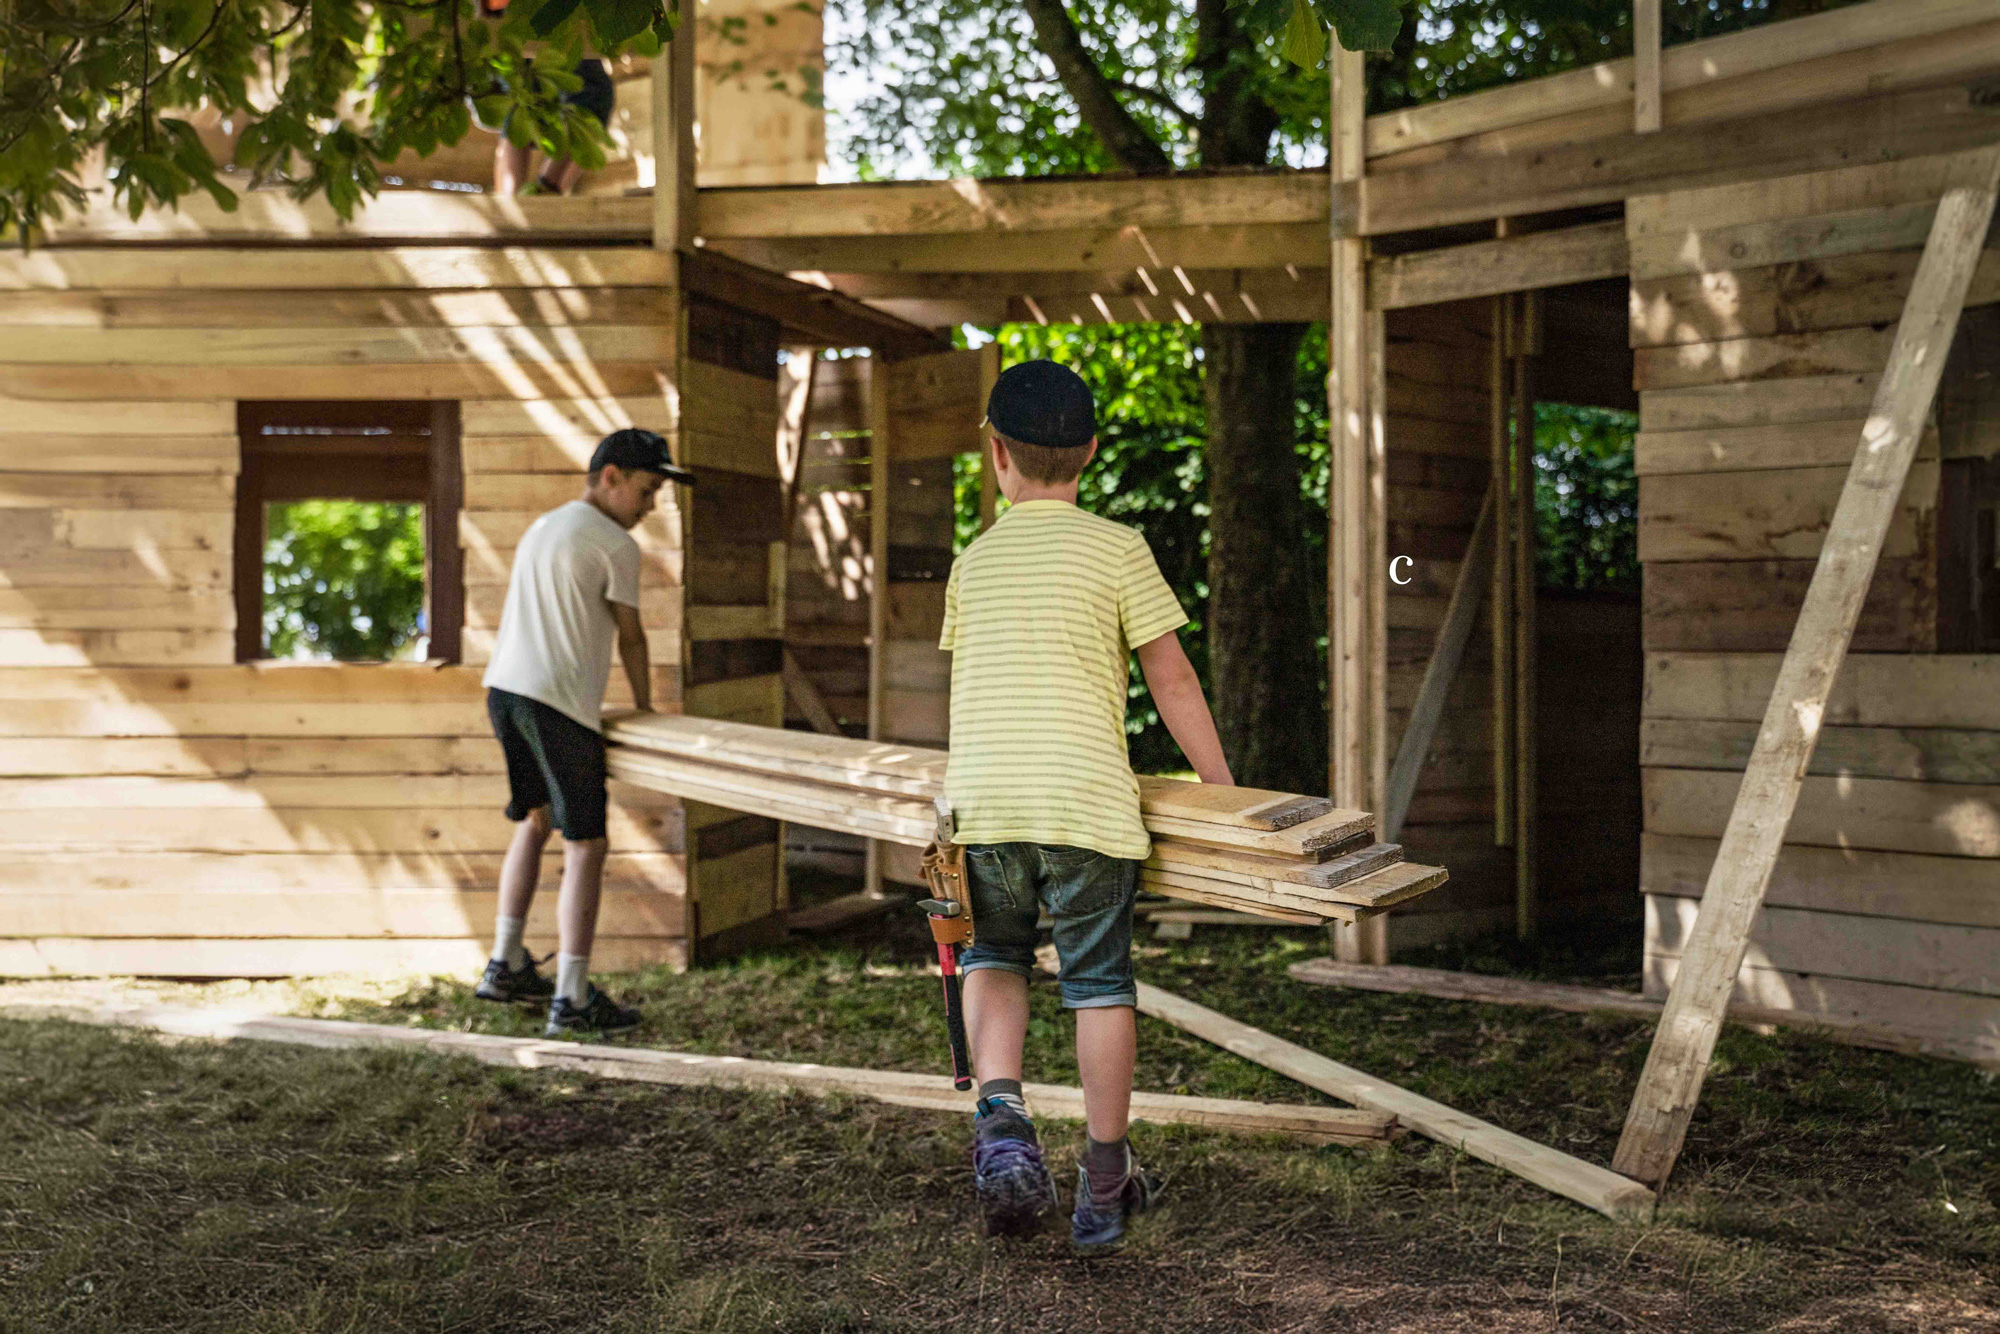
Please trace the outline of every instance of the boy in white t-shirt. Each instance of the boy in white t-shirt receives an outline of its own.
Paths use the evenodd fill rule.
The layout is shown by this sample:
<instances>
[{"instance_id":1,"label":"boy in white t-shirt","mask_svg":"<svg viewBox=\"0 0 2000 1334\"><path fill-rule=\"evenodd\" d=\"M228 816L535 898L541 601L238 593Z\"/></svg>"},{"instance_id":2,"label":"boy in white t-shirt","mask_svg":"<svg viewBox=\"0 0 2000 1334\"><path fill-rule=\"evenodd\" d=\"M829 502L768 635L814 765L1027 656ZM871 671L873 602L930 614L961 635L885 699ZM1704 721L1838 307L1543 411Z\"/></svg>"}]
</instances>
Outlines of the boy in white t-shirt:
<instances>
[{"instance_id":1,"label":"boy in white t-shirt","mask_svg":"<svg viewBox=\"0 0 2000 1334\"><path fill-rule=\"evenodd\" d=\"M668 479L692 483L695 477L672 463L667 442L656 433L629 427L607 436L594 452L583 497L543 515L530 526L517 549L494 652L485 676L489 714L505 757L510 793L507 817L518 825L502 867L494 951L475 994L497 1002L550 1001L546 1034L627 1032L641 1022L638 1011L617 1004L587 981L606 853L606 767L601 713L615 644L639 711L651 709L649 654L638 611L641 552L629 531L652 512L658 492ZM558 908L559 954L554 982L541 976L521 941L548 837L555 827L565 835L564 873Z\"/></svg>"}]
</instances>

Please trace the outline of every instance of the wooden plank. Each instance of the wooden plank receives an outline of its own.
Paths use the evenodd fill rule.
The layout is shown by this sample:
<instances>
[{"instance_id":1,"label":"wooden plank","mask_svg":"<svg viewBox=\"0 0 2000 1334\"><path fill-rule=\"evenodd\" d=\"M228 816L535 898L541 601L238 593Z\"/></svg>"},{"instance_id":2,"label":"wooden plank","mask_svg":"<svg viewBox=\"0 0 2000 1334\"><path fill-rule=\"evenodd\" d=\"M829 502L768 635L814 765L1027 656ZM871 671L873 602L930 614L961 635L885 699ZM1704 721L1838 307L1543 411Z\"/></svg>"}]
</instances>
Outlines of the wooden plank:
<instances>
[{"instance_id":1,"label":"wooden plank","mask_svg":"<svg viewBox=\"0 0 2000 1334\"><path fill-rule=\"evenodd\" d=\"M195 670L142 669L41 672L0 670L0 700L91 700L107 702L206 702L243 704L320 701L335 704L387 704L404 701L484 701L478 672L458 666L404 661L371 664L291 662L274 661Z\"/></svg>"},{"instance_id":2,"label":"wooden plank","mask_svg":"<svg viewBox=\"0 0 2000 1334\"><path fill-rule=\"evenodd\" d=\"M1825 726L1806 771L1813 775L1897 779L1935 783L1989 783L2000 770L2000 733L1960 729L1858 728ZM1645 766L1741 771L1749 759L1758 729L1754 721L1651 719L1642 721L1640 763Z\"/></svg>"},{"instance_id":3,"label":"wooden plank","mask_svg":"<svg viewBox=\"0 0 2000 1334\"><path fill-rule=\"evenodd\" d=\"M1862 981L1882 982L1993 997L2000 996L2000 931L1989 928L1766 906L1751 920L1746 958L1756 968ZM1647 896L1646 951L1649 957L1681 958L1685 953L1698 915L1699 901L1675 896Z\"/></svg>"},{"instance_id":4,"label":"wooden plank","mask_svg":"<svg viewBox=\"0 0 2000 1334\"><path fill-rule=\"evenodd\" d=\"M1383 839L1393 841L1399 834L1423 768L1429 759L1485 592L1492 564L1495 489L1488 487L1441 625L1425 669L1418 697L1402 733L1388 779L1385 811L1381 826Z\"/></svg>"},{"instance_id":5,"label":"wooden plank","mask_svg":"<svg viewBox=\"0 0 2000 1334\"><path fill-rule=\"evenodd\" d=\"M66 932L15 931L9 916L9 935L59 934L83 937L145 933L107 929L125 925L117 916L123 896L184 896L223 891L243 899L285 900L302 905L328 904L328 930L301 930L297 935L368 935L368 929L335 929L344 918L331 911L341 893L393 894L408 891L491 891L498 883L504 854L435 852L223 853L184 851L152 853L110 853L94 851L7 855L0 863L0 902L13 903L17 894L74 895L92 898L104 915L97 925ZM612 852L606 856L604 886L622 893L678 894L685 884L684 856L679 852ZM563 853L553 848L543 859L544 884L558 883ZM227 916L205 918L208 938L221 935Z\"/></svg>"},{"instance_id":6,"label":"wooden plank","mask_svg":"<svg viewBox=\"0 0 2000 1334\"><path fill-rule=\"evenodd\" d=\"M0 306L0 325L19 343L15 328L61 329L68 343L87 348L98 345L89 335L121 330L131 346L149 346L145 331L297 330L326 339L336 331L477 327L520 329L535 333L571 327L672 325L675 297L671 289L562 287L547 289L408 292L389 288L356 291L200 290L159 293L48 291L16 293ZM299 287L295 281L277 285L280 289ZM83 252L42 252L54 256Z\"/></svg>"},{"instance_id":7,"label":"wooden plank","mask_svg":"<svg viewBox=\"0 0 2000 1334\"><path fill-rule=\"evenodd\" d=\"M1786 422L1752 426L1641 432L1635 437L1635 472L1642 477L1654 478L1678 474L1727 473L1740 475L1770 469L1844 469L1852 460L1851 444L1866 423L1859 417L1824 421ZM1920 465L1939 457L1939 434L1935 427L1927 424L1918 443L1917 456Z\"/></svg>"},{"instance_id":8,"label":"wooden plank","mask_svg":"<svg viewBox=\"0 0 2000 1334\"><path fill-rule=\"evenodd\" d=\"M1325 223L1330 208L1325 179L1316 173L1285 171L1145 177L1076 177L1060 179L954 180L703 190L699 201L699 228L704 239L842 237L1065 231L1080 228L1138 228L1240 225L1244 223Z\"/></svg>"},{"instance_id":9,"label":"wooden plank","mask_svg":"<svg viewBox=\"0 0 2000 1334\"><path fill-rule=\"evenodd\" d=\"M213 366L201 363L116 366L92 362L59 365L0 363L0 400L46 399L110 404L125 400L161 400L179 394L198 402L227 397L243 399L479 399L507 397L522 401L570 399L582 381L600 388L609 397L638 397L660 385L661 368L658 357L635 361L598 360L569 352L559 340L514 348L490 347L491 358L355 364Z\"/></svg>"},{"instance_id":10,"label":"wooden plank","mask_svg":"<svg viewBox=\"0 0 2000 1334\"><path fill-rule=\"evenodd\" d=\"M1660 130L1663 122L1663 90L1661 11L1660 0L1633 0L1633 34L1634 52L1632 68L1634 91L1634 131L1640 135Z\"/></svg>"},{"instance_id":11,"label":"wooden plank","mask_svg":"<svg viewBox=\"0 0 2000 1334\"><path fill-rule=\"evenodd\" d=\"M239 890L225 879L206 889L25 892L11 889L0 896L7 910L6 933L11 938L66 937L80 939L340 939L361 937L422 938L480 937L492 932L499 898L490 885L469 891L446 888L388 889L356 883L299 893ZM681 893L605 887L600 904L596 931L606 937L684 936L685 902ZM538 946L555 944L556 895L540 895L528 918L527 934Z\"/></svg>"},{"instance_id":12,"label":"wooden plank","mask_svg":"<svg viewBox=\"0 0 2000 1334\"><path fill-rule=\"evenodd\" d=\"M505 852L515 826L498 810L465 808L439 811L227 808L198 810L149 809L120 812L118 820L108 822L101 807L38 810L32 824L0 829L0 845L18 854L33 851L157 851L178 849L219 852ZM680 838L678 810L630 811L614 804L607 834L614 845L633 850L674 851Z\"/></svg>"},{"instance_id":13,"label":"wooden plank","mask_svg":"<svg viewBox=\"0 0 2000 1334\"><path fill-rule=\"evenodd\" d=\"M2000 857L2000 829L1989 816L1994 802L2000 799L2000 784L1933 784L1881 779L1812 776L1804 778L1786 838L1793 843L1969 857ZM1664 834L1712 838L1723 836L1742 779L1738 773L1723 771L1650 768L1642 772L1646 831Z\"/></svg>"},{"instance_id":14,"label":"wooden plank","mask_svg":"<svg viewBox=\"0 0 2000 1334\"><path fill-rule=\"evenodd\" d=\"M1403 850L1397 845L1377 842L1320 862L1306 862L1184 843L1168 839L1155 839L1147 865L1159 869L1188 872L1251 886L1269 880L1304 887L1306 891L1333 891L1402 860ZM1362 901L1375 905L1376 900L1364 893Z\"/></svg>"},{"instance_id":15,"label":"wooden plank","mask_svg":"<svg viewBox=\"0 0 2000 1334\"><path fill-rule=\"evenodd\" d=\"M194 243L236 240L289 240L295 243L323 239L503 241L510 238L560 245L565 238L581 242L635 241L649 234L650 199L613 196L499 198L491 194L433 191L386 191L355 210L352 217L342 220L322 196L299 202L280 189L245 192L236 207L227 212L206 196L188 198L178 210L150 211L136 221L107 197L44 225L44 241L51 246L133 241Z\"/></svg>"},{"instance_id":16,"label":"wooden plank","mask_svg":"<svg viewBox=\"0 0 2000 1334\"><path fill-rule=\"evenodd\" d=\"M1663 53L1660 72L1663 92L1694 92L1721 81L1745 79L1792 64L1960 28L1990 19L1990 10L1979 0L1880 0L1873 4L1844 7L1840 12L1804 17L1672 47ZM1634 98L1634 60L1618 59L1368 118L1367 153L1373 159L1428 145L1599 108L1622 108Z\"/></svg>"},{"instance_id":17,"label":"wooden plank","mask_svg":"<svg viewBox=\"0 0 2000 1334\"><path fill-rule=\"evenodd\" d=\"M1732 1001L1784 1016L1778 1021L1826 1028L1826 1035L1840 1041L1844 1033L1858 1031L1870 1035L1866 1045L1918 1055L1967 1061L1988 1069L2000 1070L2000 1041L1993 1036L2000 1028L2000 1000L1965 993L1784 972L1745 963L1732 990ZM1679 959L1650 955L1645 962L1645 984L1650 994L1666 995L1682 964Z\"/></svg>"},{"instance_id":18,"label":"wooden plank","mask_svg":"<svg viewBox=\"0 0 2000 1334\"><path fill-rule=\"evenodd\" d=\"M1862 327L1637 349L1634 353L1634 384L1641 392L1728 381L1853 374L1874 374L1884 365L1897 333L1893 324L1883 328Z\"/></svg>"},{"instance_id":19,"label":"wooden plank","mask_svg":"<svg viewBox=\"0 0 2000 1334\"><path fill-rule=\"evenodd\" d=\"M1647 567L1642 589L1644 645L1648 652L1687 650L1776 653L1787 643L1815 569L1811 560L1733 560L1659 563ZM1938 592L1931 558L1887 558L1876 566L1852 641L1854 650L1871 653L1932 653L1936 651Z\"/></svg>"},{"instance_id":20,"label":"wooden plank","mask_svg":"<svg viewBox=\"0 0 2000 1334\"><path fill-rule=\"evenodd\" d=\"M1848 468L1836 467L1650 476L1641 488L1637 520L1639 558L1643 562L1804 558L1817 557L1848 475ZM1886 558L1910 557L1929 551L1940 477L1937 463L1913 463L1878 552Z\"/></svg>"},{"instance_id":21,"label":"wooden plank","mask_svg":"<svg viewBox=\"0 0 2000 1334\"><path fill-rule=\"evenodd\" d=\"M798 705L816 732L829 735L843 735L843 730L810 675L801 667L789 646L784 651L782 661L782 674L787 696Z\"/></svg>"},{"instance_id":22,"label":"wooden plank","mask_svg":"<svg viewBox=\"0 0 2000 1334\"><path fill-rule=\"evenodd\" d=\"M968 245L965 234L713 239L708 243L725 254L782 272L868 273L911 272L1029 273L1135 269L1170 270L1176 266L1206 268L1319 268L1326 263L1328 226L1325 222L1264 223L1252 220L1224 226L1109 227L1096 225L1049 231L981 233L976 245Z\"/></svg>"},{"instance_id":23,"label":"wooden plank","mask_svg":"<svg viewBox=\"0 0 2000 1334\"><path fill-rule=\"evenodd\" d=\"M0 939L0 976L27 977L308 977L341 974L424 977L450 975L477 976L490 952L491 937L470 935L445 939L191 939L159 940L68 938ZM659 966L686 968L689 950L684 937L616 938L600 934L593 947L592 960L600 969L616 971Z\"/></svg>"},{"instance_id":24,"label":"wooden plank","mask_svg":"<svg viewBox=\"0 0 2000 1334\"><path fill-rule=\"evenodd\" d=\"M797 1091L865 1097L890 1104L965 1114L966 1100L946 1076L689 1054L644 1048L571 1043L340 1021L268 1017L229 1011L146 1007L7 1006L9 1017L58 1017L194 1037L261 1040L332 1049L390 1048L469 1058L509 1069L551 1069L652 1084ZM1133 1096L1133 1119L1258 1134L1278 1134L1320 1143L1385 1143L1395 1131L1393 1116L1345 1108L1248 1103L1137 1091ZM1023 1089L1032 1113L1054 1119L1082 1119L1081 1089L1031 1083Z\"/></svg>"},{"instance_id":25,"label":"wooden plank","mask_svg":"<svg viewBox=\"0 0 2000 1334\"><path fill-rule=\"evenodd\" d=\"M1141 870L1138 884L1147 891L1231 911L1256 913L1272 921L1293 925L1320 927L1333 922L1353 921L1358 915L1357 910L1343 905L1289 903L1241 892L1240 887L1222 882Z\"/></svg>"},{"instance_id":26,"label":"wooden plank","mask_svg":"<svg viewBox=\"0 0 2000 1334\"><path fill-rule=\"evenodd\" d=\"M540 325L365 328L115 328L102 330L0 325L0 361L17 366L53 365L83 362L102 367L196 365L213 368L254 367L382 366L464 360L503 367L513 362L550 367L665 359L673 354L676 334L671 324L554 326Z\"/></svg>"},{"instance_id":27,"label":"wooden plank","mask_svg":"<svg viewBox=\"0 0 2000 1334\"><path fill-rule=\"evenodd\" d=\"M674 276L665 255L628 245L588 247L377 246L304 250L241 247L46 249L0 255L0 291L109 291L121 293L177 293L388 290L670 288Z\"/></svg>"},{"instance_id":28,"label":"wooden plank","mask_svg":"<svg viewBox=\"0 0 2000 1334\"><path fill-rule=\"evenodd\" d=\"M1711 273L1660 278L1633 284L1629 338L1634 347L1654 347L1891 323L1901 312L1921 254L1913 249L1789 261L1760 267L1729 269L1726 281ZM2000 302L2000 236L1991 236L1967 291L1967 307ZM1818 236L1817 220L1806 220L1800 228Z\"/></svg>"},{"instance_id":29,"label":"wooden plank","mask_svg":"<svg viewBox=\"0 0 2000 1334\"><path fill-rule=\"evenodd\" d=\"M1703 901L1707 906L1688 941L1684 969L1670 996L1614 1161L1623 1173L1656 1184L1664 1182L1684 1141L1731 987L1743 960L1748 934L1803 787L1814 780L1803 778L1834 678L1858 618L1866 588L1938 383L1978 253L1993 219L1996 193L2000 191L2000 149L1994 149L1944 197L1838 511L1826 538L1815 579L1784 661Z\"/></svg>"},{"instance_id":30,"label":"wooden plank","mask_svg":"<svg viewBox=\"0 0 2000 1334\"><path fill-rule=\"evenodd\" d=\"M1802 909L1993 928L2000 927L2000 860L1884 852L1851 847L1823 848L1790 843L1782 847L1765 900L1766 907ZM1703 892L1719 843L1711 839L1648 833L1642 836L1641 889L1646 894L1698 899Z\"/></svg>"},{"instance_id":31,"label":"wooden plank","mask_svg":"<svg viewBox=\"0 0 2000 1334\"><path fill-rule=\"evenodd\" d=\"M492 734L483 703L406 702L384 703L331 703L312 701L250 704L98 701L94 700L14 700L0 694L0 737L152 737L253 736L303 738L430 736L484 737Z\"/></svg>"},{"instance_id":32,"label":"wooden plank","mask_svg":"<svg viewBox=\"0 0 2000 1334\"><path fill-rule=\"evenodd\" d=\"M226 511L234 508L234 480L225 476L79 476L32 473L0 473L0 509L65 507L82 509L197 510Z\"/></svg>"},{"instance_id":33,"label":"wooden plank","mask_svg":"<svg viewBox=\"0 0 2000 1334\"><path fill-rule=\"evenodd\" d=\"M156 587L84 587L65 590L59 599L15 589L0 589L0 628L165 630L176 628L214 630L232 630L234 623L233 595L221 589L163 591Z\"/></svg>"},{"instance_id":34,"label":"wooden plank","mask_svg":"<svg viewBox=\"0 0 2000 1334\"><path fill-rule=\"evenodd\" d=\"M1177 896L1182 889L1201 890L1212 896L1233 898L1251 912L1269 907L1352 920L1356 913L1338 911L1343 908L1376 912L1417 898L1444 884L1447 877L1444 869L1404 862L1399 857L1331 888L1307 885L1286 879L1242 874L1224 875L1211 868L1180 862L1150 860L1142 865L1142 880L1162 893Z\"/></svg>"},{"instance_id":35,"label":"wooden plank","mask_svg":"<svg viewBox=\"0 0 2000 1334\"><path fill-rule=\"evenodd\" d=\"M1608 202L1639 193L1661 192L1862 163L1885 162L1982 146L2000 136L2000 116L1966 86L1948 86L1849 100L1837 106L1809 105L1717 123L1685 124L1642 136L1628 132L1509 152L1456 156L1433 164L1377 174L1370 179L1362 230L1370 235Z\"/></svg>"},{"instance_id":36,"label":"wooden plank","mask_svg":"<svg viewBox=\"0 0 2000 1334\"><path fill-rule=\"evenodd\" d=\"M1682 264L1702 262L1700 250L1686 252L1692 238L1725 229L1742 228L1729 239L1747 247L1728 267L1748 267L1785 260L1785 252L1761 253L1757 226L1815 219L1838 234L1854 226L1847 215L1880 214L1876 224L1900 230L1860 237L1859 249L1922 248L1940 196L1980 150L1957 151L1940 151L1894 161L1844 165L1828 170L1662 194L1635 195L1627 203L1627 219L1635 277L1646 278L1693 271ZM1924 218L1923 227L1913 233L1906 230L1915 215ZM1911 209L1915 212L1892 220L1884 210ZM1716 256L1728 255L1727 245L1707 252Z\"/></svg>"},{"instance_id":37,"label":"wooden plank","mask_svg":"<svg viewBox=\"0 0 2000 1334\"><path fill-rule=\"evenodd\" d=\"M1289 965L1288 974L1300 982L1399 994L1414 994L1479 1003L1528 1006L1580 1013L1613 1013L1642 1018L1657 1018L1663 1003L1658 999L1625 992L1414 967L1353 965L1322 957ZM1812 1010L1755 1005L1738 996L1731 999L1727 1017L1734 1022L1763 1027L1779 1024L1809 1028L1817 1036L1845 1044L1915 1054L1937 1054L1934 1047L1906 1031Z\"/></svg>"},{"instance_id":38,"label":"wooden plank","mask_svg":"<svg viewBox=\"0 0 2000 1334\"><path fill-rule=\"evenodd\" d=\"M1866 418L1879 382L1879 374L1872 372L1712 384L1650 391L1641 395L1640 432L1743 428L1786 423Z\"/></svg>"},{"instance_id":39,"label":"wooden plank","mask_svg":"<svg viewBox=\"0 0 2000 1334\"><path fill-rule=\"evenodd\" d=\"M238 471L240 447L234 435L85 436L23 435L0 435L0 472L157 474L182 473L233 475Z\"/></svg>"},{"instance_id":40,"label":"wooden plank","mask_svg":"<svg viewBox=\"0 0 2000 1334\"><path fill-rule=\"evenodd\" d=\"M1368 265L1368 299L1371 310L1399 309L1554 286L1624 275L1628 267L1625 223L1613 221L1373 259Z\"/></svg>"},{"instance_id":41,"label":"wooden plank","mask_svg":"<svg viewBox=\"0 0 2000 1334\"><path fill-rule=\"evenodd\" d=\"M1824 705L1823 726L2000 730L2000 655L1982 654L1920 656L1851 654L1843 660ZM1780 670L1778 654L1657 654L1647 654L1644 714L1649 718L1761 720Z\"/></svg>"},{"instance_id":42,"label":"wooden plank","mask_svg":"<svg viewBox=\"0 0 2000 1334\"><path fill-rule=\"evenodd\" d=\"M1653 1192L1608 1170L1531 1141L1152 986L1140 982L1138 1006L1140 1012L1199 1036L1233 1053L1356 1106L1389 1113L1408 1128L1614 1218L1648 1219L1653 1209Z\"/></svg>"},{"instance_id":43,"label":"wooden plank","mask_svg":"<svg viewBox=\"0 0 2000 1334\"><path fill-rule=\"evenodd\" d=\"M213 665L231 662L235 655L235 638L233 630L220 628L205 630L154 629L150 630L87 630L0 629L0 664L9 667L64 667L150 665Z\"/></svg>"},{"instance_id":44,"label":"wooden plank","mask_svg":"<svg viewBox=\"0 0 2000 1334\"><path fill-rule=\"evenodd\" d=\"M626 782L752 814L920 846L930 841L936 821L927 803L823 788L818 785L748 775L716 765L706 765L645 754L621 747L612 750L608 767L612 776Z\"/></svg>"}]
</instances>

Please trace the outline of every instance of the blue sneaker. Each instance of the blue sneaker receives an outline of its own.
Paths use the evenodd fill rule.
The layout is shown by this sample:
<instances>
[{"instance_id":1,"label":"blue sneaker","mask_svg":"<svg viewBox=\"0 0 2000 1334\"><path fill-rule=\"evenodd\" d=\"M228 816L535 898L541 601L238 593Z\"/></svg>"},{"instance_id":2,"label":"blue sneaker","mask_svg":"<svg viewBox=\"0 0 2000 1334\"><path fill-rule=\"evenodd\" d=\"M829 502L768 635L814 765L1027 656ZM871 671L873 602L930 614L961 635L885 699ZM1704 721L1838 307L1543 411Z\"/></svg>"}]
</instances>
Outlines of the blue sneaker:
<instances>
[{"instance_id":1,"label":"blue sneaker","mask_svg":"<svg viewBox=\"0 0 2000 1334\"><path fill-rule=\"evenodd\" d=\"M1107 1199L1094 1196L1087 1170L1080 1165L1076 1202L1072 1218L1072 1244L1079 1250L1090 1252L1110 1249L1122 1241L1130 1218L1151 1208L1159 1189L1157 1182L1142 1171L1128 1153L1127 1174L1115 1193Z\"/></svg>"},{"instance_id":2,"label":"blue sneaker","mask_svg":"<svg viewBox=\"0 0 2000 1334\"><path fill-rule=\"evenodd\" d=\"M1027 1235L1039 1229L1056 1207L1055 1183L1044 1160L1032 1123L1009 1108L981 1100L974 1127L973 1160L975 1192L981 1208L986 1236Z\"/></svg>"}]
</instances>

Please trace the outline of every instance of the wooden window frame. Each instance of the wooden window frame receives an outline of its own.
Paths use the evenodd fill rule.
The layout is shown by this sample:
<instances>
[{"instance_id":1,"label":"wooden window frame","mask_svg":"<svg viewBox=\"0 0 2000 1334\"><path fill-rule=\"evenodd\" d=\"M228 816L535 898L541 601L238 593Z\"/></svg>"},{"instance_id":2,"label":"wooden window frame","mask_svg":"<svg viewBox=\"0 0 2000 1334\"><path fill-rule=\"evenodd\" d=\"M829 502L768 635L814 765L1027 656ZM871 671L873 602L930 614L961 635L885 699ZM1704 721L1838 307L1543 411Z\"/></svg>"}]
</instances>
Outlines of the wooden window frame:
<instances>
[{"instance_id":1,"label":"wooden window frame","mask_svg":"<svg viewBox=\"0 0 2000 1334\"><path fill-rule=\"evenodd\" d=\"M463 501L459 404L455 401L244 401L237 406L241 467L237 482L233 549L237 662L268 660L263 633L263 568L267 505L311 498L424 504L425 510L425 605L430 661L461 662L465 592L458 520ZM304 434L272 434L272 428L303 428Z\"/></svg>"}]
</instances>

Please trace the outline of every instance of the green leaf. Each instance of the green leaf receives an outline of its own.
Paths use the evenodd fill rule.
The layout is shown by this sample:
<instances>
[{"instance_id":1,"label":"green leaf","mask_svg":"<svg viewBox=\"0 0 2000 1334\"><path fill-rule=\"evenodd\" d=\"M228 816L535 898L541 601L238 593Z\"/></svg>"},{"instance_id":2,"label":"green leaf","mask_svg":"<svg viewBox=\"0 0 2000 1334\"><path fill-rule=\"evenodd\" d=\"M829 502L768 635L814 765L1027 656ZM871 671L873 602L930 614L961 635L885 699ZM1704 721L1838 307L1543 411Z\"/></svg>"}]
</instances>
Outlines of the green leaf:
<instances>
[{"instance_id":1,"label":"green leaf","mask_svg":"<svg viewBox=\"0 0 2000 1334\"><path fill-rule=\"evenodd\" d=\"M1301 68L1310 69L1324 62L1328 48L1328 40L1326 32L1308 0L1294 0L1281 43L1281 55Z\"/></svg>"},{"instance_id":2,"label":"green leaf","mask_svg":"<svg viewBox=\"0 0 2000 1334\"><path fill-rule=\"evenodd\" d=\"M530 23L532 30L539 36L545 39L550 37L561 24L572 16L580 6L582 0L545 0L540 6L534 9Z\"/></svg>"},{"instance_id":3,"label":"green leaf","mask_svg":"<svg viewBox=\"0 0 2000 1334\"><path fill-rule=\"evenodd\" d=\"M581 0L602 49L613 49L648 29L653 22L655 9L652 0Z\"/></svg>"},{"instance_id":4,"label":"green leaf","mask_svg":"<svg viewBox=\"0 0 2000 1334\"><path fill-rule=\"evenodd\" d=\"M1313 7L1320 18L1332 27L1342 48L1351 51L1381 51L1390 49L1402 27L1403 16L1399 0L1313 0Z\"/></svg>"}]
</instances>

